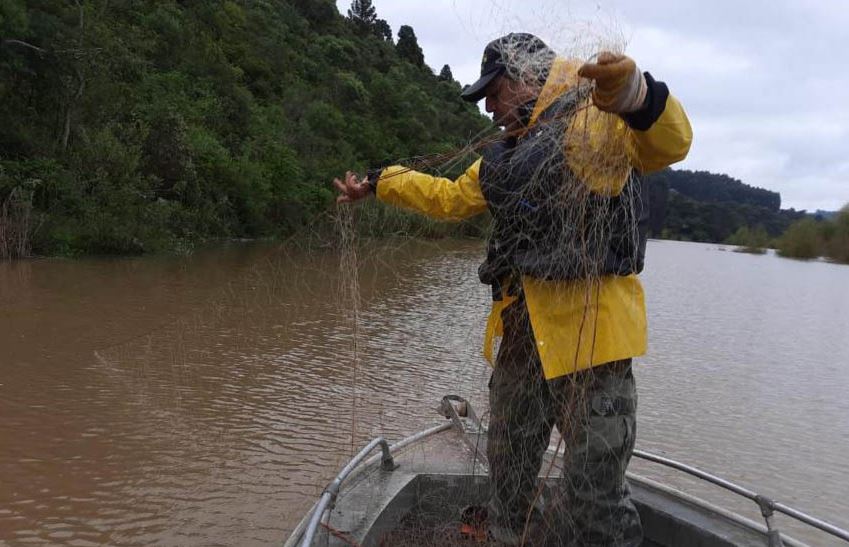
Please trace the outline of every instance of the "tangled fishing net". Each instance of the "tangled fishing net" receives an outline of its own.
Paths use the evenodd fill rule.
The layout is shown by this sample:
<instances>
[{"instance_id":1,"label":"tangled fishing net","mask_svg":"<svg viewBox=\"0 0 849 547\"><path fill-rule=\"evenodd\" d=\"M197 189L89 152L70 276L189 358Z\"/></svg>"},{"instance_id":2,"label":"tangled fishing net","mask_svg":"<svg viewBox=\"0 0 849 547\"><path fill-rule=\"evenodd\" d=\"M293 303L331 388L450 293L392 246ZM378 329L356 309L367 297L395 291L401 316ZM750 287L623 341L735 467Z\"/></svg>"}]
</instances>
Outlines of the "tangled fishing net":
<instances>
[{"instance_id":1,"label":"tangled fishing net","mask_svg":"<svg viewBox=\"0 0 849 547\"><path fill-rule=\"evenodd\" d=\"M97 351L102 373L133 385L140 402L158 410L161 422L201 445L238 447L244 433L213 426L213 435L200 434L190 418L182 419L181 406L194 404L199 389L226 400L240 385L222 389L219 373L204 364L209 355L222 350L204 346L205 332L238 322L227 350L247 387L250 377L267 375L269 389L287 390L273 378L274 367L296 367L323 387L307 392L304 406L281 393L279 413L265 416L252 426L279 429L280 416L291 418L298 426L249 441L260 452L286 460L303 460L305 451L291 437L308 431L330 455L306 478L276 484L281 489L301 488L301 497L290 502L305 510L310 495L318 495L323 482L369 439L378 434L396 438L412 432L412 423L426 423L445 383L464 391L488 420L484 402L489 372L478 360L475 373L459 369L438 386L418 381L415 373L396 370L399 360L370 361L375 355L388 356L372 344L362 286L364 274L376 276L386 258L386 244L380 247L357 238L357 215L374 213L374 205L364 208L344 206L335 209L334 234L319 230L277 247L191 318L182 318L147 335ZM643 204L626 153L621 118L590 107L591 82L576 77L575 69L601 50L622 52L625 41L581 29L564 38L541 33L570 68L559 76L569 80L566 93L550 99L553 107L536 121L532 146L517 145L507 158L499 153L507 140L524 136L514 131L490 131L472 138L465 148L450 153L401 161L404 168L440 175L483 155L482 178L515 181L514 187L499 186L499 206L492 208L491 244L501 245L499 256L490 256L480 270L481 281L499 284L508 265L497 263L503 255L522 262L522 271L542 280L575 280L583 310L578 340L589 347L568 348L574 355L574 370L584 370L594 348L600 279L611 272L606 253L611 246L621 249L625 259L636 261L640 246L635 234ZM487 537L459 533L462 515L445 511L444 499L429 500L403 519L398 530L383 537L382 545L462 545L487 543ZM594 381L592 370L568 376L556 385L571 392L567 413L556 418L558 455L543 462L539 469L543 479L555 479L569 450L561 438L586 432L589 419L582 394L586 385ZM542 506L542 527L555 532L571 517L543 480L534 490L521 541L534 545L531 509ZM510 78L540 87L550 76L551 56L522 54L521 48L503 44ZM463 324L442 335L444 344L453 336L465 347L480 346L480 326ZM333 331L310 327L308 306L317 302L336 320ZM476 294L444 306L478 306L483 316L488 291L479 285ZM337 353L320 363L305 363L311 354L303 346L326 344ZM398 321L399 345L415 352L417 331ZM478 484L456 496L486 506L489 491ZM323 407L321 425L286 412L306 413ZM150 373L152 362L171 362L168 373ZM411 243L393 239L394 251L401 259ZM551 386L540 382L540 404L549 404ZM601 181L620 180L615 195L606 191ZM571 156L585 158L579 171L565 160ZM426 415L422 420L398 420L399 413ZM338 271L332 283L315 282L329 271ZM380 384L388 374L398 377L394 385ZM283 320L270 308L287 309ZM283 339L288 346L282 353L275 345ZM356 544L337 533L338 542ZM253 357L249 362L242 359L249 348ZM294 464L293 476L305 471ZM279 324L270 337L270 322ZM377 311L391 318L392 310ZM367 474L358 481L376 480ZM435 365L422 361L421 369ZM286 524L294 528L295 515ZM405 405L396 399L410 397ZM487 161L488 154L501 160Z\"/></svg>"},{"instance_id":2,"label":"tangled fishing net","mask_svg":"<svg viewBox=\"0 0 849 547\"><path fill-rule=\"evenodd\" d=\"M460 499L473 503L465 508L482 521L508 509L492 502L492 488L519 487L528 477L513 477L511 473L541 472L541 479L526 499L517 491L513 500L522 510L519 536L508 540L517 544L570 545L575 541L574 519L579 511L616 512L617 526L639 535L635 509L627 506L627 483L623 502L621 479L628 461L607 461L604 468L576 469L587 455L570 453L587 437L605 435L610 425L590 425L598 416L618 419L618 414L606 414L586 395L591 388L613 394L612 405L619 404L632 420L624 419L624 447L609 447L611 452L633 449L636 396L625 389L617 399L619 384L592 369L602 277L638 273L642 268L643 238L637 225L646 219L645 195L629 161L621 118L601 112L591 106L591 84L574 73L583 60L573 54L560 61L559 73L553 75L553 56L550 51L528 53L522 42L510 43L509 38L500 45L510 79L543 89L536 102L547 101L531 129L511 127L478 140L468 147L483 157L480 176L493 221L486 260L479 270L480 281L492 286L495 301L511 295L522 301L522 281L510 275L569 284L564 302L549 302L550 306L574 307L576 301L581 304L578 347L561 349L575 356L567 375L548 382L542 380L538 357L515 347L534 343L526 312L502 312L506 338L512 338L511 347L499 355L500 366L519 367L519 373L540 378L522 383L537 393L508 403L495 399L489 428L501 431L490 438L490 454L512 454L510 463L489 461L493 486L426 492L395 530L382 537L381 545L461 545L493 541L484 532L467 533L470 525L452 501ZM560 443L546 462L528 445L548 443L552 425L558 428ZM447 158L421 160L381 178L382 184L413 169L421 171ZM593 514L584 516L583 527L609 526L609 515L595 524ZM521 433L524 444L516 445L509 427L542 430ZM608 532L621 537L622 530L589 530L602 540ZM594 493L586 484L605 483L611 488ZM561 78L560 86L542 86L552 78ZM569 483L572 497L561 491L564 482ZM527 413L528 422L506 427L503 422L524 422ZM622 49L614 45L598 46L602 50ZM520 111L528 105L514 104L513 111ZM528 410L528 406L542 406L545 410ZM551 481L558 472L564 475L559 481ZM598 496L601 501L576 498ZM343 535L334 534L336 538L348 543ZM518 417L502 415L516 411Z\"/></svg>"}]
</instances>

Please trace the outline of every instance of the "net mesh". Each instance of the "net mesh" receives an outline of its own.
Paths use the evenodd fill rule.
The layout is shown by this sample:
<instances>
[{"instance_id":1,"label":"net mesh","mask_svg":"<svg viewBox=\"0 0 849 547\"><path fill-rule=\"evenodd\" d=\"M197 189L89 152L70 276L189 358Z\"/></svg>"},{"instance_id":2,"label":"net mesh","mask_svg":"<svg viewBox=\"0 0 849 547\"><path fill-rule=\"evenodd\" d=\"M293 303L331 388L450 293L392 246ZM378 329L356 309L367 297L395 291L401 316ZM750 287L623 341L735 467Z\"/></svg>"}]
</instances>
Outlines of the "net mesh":
<instances>
[{"instance_id":1,"label":"net mesh","mask_svg":"<svg viewBox=\"0 0 849 547\"><path fill-rule=\"evenodd\" d=\"M395 529L382 536L381 545L523 544L530 545L614 544L640 541L639 517L629 499L624 474L634 444L636 395L628 360L596 367L597 321L605 276L635 274L641 267L638 224L643 206L639 185L628 160L626 134L620 117L595 110L590 104L591 84L573 74L580 62L555 61L568 67L555 75L550 52L527 52L521 37L499 43L511 83L495 100L505 102L505 96L522 101L493 108L505 130L482 138L469 147L483 156L480 178L493 217L487 258L480 270L481 280L494 285L495 298L507 296L518 298L501 316L505 328L490 387L489 447L490 487L466 492L462 486L419 492L420 496ZM572 308L571 320L579 330L577 347L558 348L561 353L572 356L566 370L573 373L548 380L544 377L522 281L528 276L562 286L552 294L565 300L547 304ZM534 111L536 123L530 131L517 119L527 115L527 89L535 97L543 96L550 102ZM543 462L554 429L560 456ZM429 158L410 163L409 169L423 169L447 158ZM471 504L479 522L469 522L456 500ZM558 88L542 87L555 76L563 81ZM608 44L602 49L622 51L621 44ZM564 59L576 59L574 51Z\"/></svg>"},{"instance_id":2,"label":"net mesh","mask_svg":"<svg viewBox=\"0 0 849 547\"><path fill-rule=\"evenodd\" d=\"M637 227L641 198L626 154L626 134L619 116L602 113L591 106L591 82L577 78L573 70L600 50L623 51L625 43L614 29L601 35L581 27L575 33L547 39L566 70L557 73L562 83L529 131L520 123L473 137L465 148L450 153L404 160L405 169L441 174L455 171L476 157L484 156L481 178L490 199L490 243L480 275L501 293L519 299L505 315L494 378L481 365L472 379L457 382L463 390L471 388L490 432L486 451L494 484L458 484L449 489L426 491L378 542L383 545L569 544L581 533L601 542L634 534L633 507L624 502L622 477L634 437L632 379L625 363L599 374L593 365L604 279L615 267L634 268L639 250ZM397 407L416 406L412 412L427 415L436 402L414 374L393 370L391 357L381 373L399 377L396 385L380 385L380 374L367 376L374 385L364 384L365 355L375 355L363 317L362 274L379 275L387 243L377 248L371 240L358 237L358 217L386 215L373 205L366 207L339 206L331 212L333 231L315 227L276 247L189 318L182 317L146 335L97 351L101 372L121 382L131 382L141 404L166 412L162 422L191 435L193 423L180 423L185 392L225 393L205 362L215 348L204 347L205 332L239 321L226 350L236 356L245 348L264 348L268 366L297 366L310 375L315 365L299 361L300 346L316 343L305 336L303 305L321 301L337 319L334 333L312 331L312 336L332 336L335 354L325 362L332 385L312 394L312 403L333 407L321 429L305 418L297 430L328 440L331 455L301 488L300 508L355 451L376 434L397 438L413 431L412 423L398 424ZM547 303L551 309L571 306L578 346L557 348L571 373L553 380L544 379L522 281L522 275L569 287L554 294L569 301ZM501 45L515 93L523 102L505 105L514 115L528 106L518 87L538 95L553 75L552 55L525 52L522 45L508 40ZM292 431L255 440L264 452L298 460L302 452L288 440ZM237 431L221 429L214 435L193 435L198 443L235 447L244 441ZM279 345L262 337L279 318L268 309L284 307L289 311L272 338L289 345L281 357ZM479 325L454 325L464 345L477 344ZM332 518L324 527L337 544L359 544L347 531L334 528ZM379 477L367 472L343 489L338 504L346 504L346 493ZM416 345L416 330L399 323L401 344ZM255 363L237 367L244 375L265 374L268 369ZM468 504L483 509L470 520L461 513ZM402 255L410 240L400 239L389 242ZM551 442L558 446L559 456L543 458ZM476 305L469 301L446 302L444 307ZM491 408L484 403L488 382ZM451 332L434 344L449 343ZM468 473L474 474L475 461L469 461ZM619 262L611 265L611 248ZM328 225L326 215L315 226ZM316 276L332 281L316 284Z\"/></svg>"}]
</instances>

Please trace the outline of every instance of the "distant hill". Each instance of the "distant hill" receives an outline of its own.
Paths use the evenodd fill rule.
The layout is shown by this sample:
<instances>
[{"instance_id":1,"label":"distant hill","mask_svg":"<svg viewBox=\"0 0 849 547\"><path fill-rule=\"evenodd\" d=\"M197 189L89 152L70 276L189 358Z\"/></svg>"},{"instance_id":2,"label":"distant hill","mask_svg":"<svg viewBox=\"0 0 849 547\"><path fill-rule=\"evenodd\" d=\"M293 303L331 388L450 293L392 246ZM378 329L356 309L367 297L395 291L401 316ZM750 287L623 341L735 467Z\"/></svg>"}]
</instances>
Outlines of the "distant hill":
<instances>
[{"instance_id":1,"label":"distant hill","mask_svg":"<svg viewBox=\"0 0 849 547\"><path fill-rule=\"evenodd\" d=\"M645 180L651 185L651 222L650 232L652 237L707 242L724 242L740 228L745 226L754 229L762 226L771 237L779 237L794 221L807 216L805 212L792 209L780 210L781 195L777 192L751 186L727 175L698 171L666 169L658 173L647 176Z\"/></svg>"},{"instance_id":2,"label":"distant hill","mask_svg":"<svg viewBox=\"0 0 849 547\"><path fill-rule=\"evenodd\" d=\"M815 218L825 220L829 220L836 217L839 213L839 211L827 211L818 209L811 215Z\"/></svg>"},{"instance_id":3,"label":"distant hill","mask_svg":"<svg viewBox=\"0 0 849 547\"><path fill-rule=\"evenodd\" d=\"M745 204L767 208L773 211L779 211L781 203L781 195L776 192L748 185L725 174L717 174L705 171L674 170L668 169L655 176L667 180L670 190L674 190L682 195L700 202L729 203Z\"/></svg>"}]
</instances>

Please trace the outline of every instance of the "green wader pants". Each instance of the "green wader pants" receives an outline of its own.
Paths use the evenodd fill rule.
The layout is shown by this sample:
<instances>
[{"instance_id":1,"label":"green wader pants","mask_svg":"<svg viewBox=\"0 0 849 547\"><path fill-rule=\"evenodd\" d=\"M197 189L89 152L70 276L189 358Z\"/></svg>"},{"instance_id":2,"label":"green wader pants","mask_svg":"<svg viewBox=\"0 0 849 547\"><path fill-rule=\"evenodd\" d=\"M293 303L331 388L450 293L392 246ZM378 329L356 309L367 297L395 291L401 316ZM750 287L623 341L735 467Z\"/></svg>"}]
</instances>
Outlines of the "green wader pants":
<instances>
[{"instance_id":1,"label":"green wader pants","mask_svg":"<svg viewBox=\"0 0 849 547\"><path fill-rule=\"evenodd\" d=\"M608 363L588 370L546 381L543 374L524 299L520 299L503 311L504 333L490 385L490 419L487 448L492 486L489 513L490 526L507 532L508 544L525 535L525 545L608 546L639 546L643 540L639 515L630 498L630 490L624 475L635 444L637 395L630 359ZM552 428L556 425L562 437L561 453L565 445L563 470L554 488L542 495L538 479L544 453L549 445Z\"/></svg>"}]
</instances>

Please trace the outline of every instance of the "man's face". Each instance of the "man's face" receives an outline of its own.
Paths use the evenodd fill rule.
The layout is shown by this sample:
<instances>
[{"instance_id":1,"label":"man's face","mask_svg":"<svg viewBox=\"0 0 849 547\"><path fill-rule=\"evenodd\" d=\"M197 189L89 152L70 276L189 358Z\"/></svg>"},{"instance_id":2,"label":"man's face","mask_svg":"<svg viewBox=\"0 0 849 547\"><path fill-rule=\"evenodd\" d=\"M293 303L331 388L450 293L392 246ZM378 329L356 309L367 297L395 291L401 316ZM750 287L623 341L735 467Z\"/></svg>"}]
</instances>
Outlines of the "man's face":
<instances>
[{"instance_id":1,"label":"man's face","mask_svg":"<svg viewBox=\"0 0 849 547\"><path fill-rule=\"evenodd\" d=\"M519 117L518 108L535 97L536 90L503 74L492 81L485 90L485 108L487 112L493 114L493 120L496 125L501 126L508 130L518 129L521 123Z\"/></svg>"}]
</instances>

